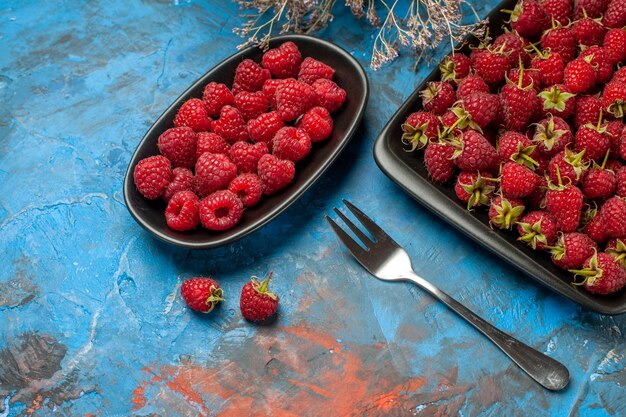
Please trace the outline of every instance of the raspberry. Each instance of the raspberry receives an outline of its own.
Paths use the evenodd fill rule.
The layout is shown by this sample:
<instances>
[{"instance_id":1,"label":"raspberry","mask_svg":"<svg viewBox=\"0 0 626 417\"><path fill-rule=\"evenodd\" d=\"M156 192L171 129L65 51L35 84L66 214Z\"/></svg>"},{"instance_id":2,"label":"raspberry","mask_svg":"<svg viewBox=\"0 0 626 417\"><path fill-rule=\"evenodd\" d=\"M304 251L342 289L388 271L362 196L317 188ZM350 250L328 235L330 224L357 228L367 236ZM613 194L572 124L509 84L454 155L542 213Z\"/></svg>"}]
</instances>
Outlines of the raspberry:
<instances>
[{"instance_id":1,"label":"raspberry","mask_svg":"<svg viewBox=\"0 0 626 417\"><path fill-rule=\"evenodd\" d=\"M307 57L303 61L298 74L298 80L304 82L308 84L313 84L317 80L321 78L324 79L332 80L335 70L334 72L333 68L313 58Z\"/></svg>"},{"instance_id":2,"label":"raspberry","mask_svg":"<svg viewBox=\"0 0 626 417\"><path fill-rule=\"evenodd\" d=\"M197 150L196 157L198 158L202 154L206 152L217 154L221 154L228 155L230 149L230 145L219 135L213 132L199 132L197 135Z\"/></svg>"},{"instance_id":3,"label":"raspberry","mask_svg":"<svg viewBox=\"0 0 626 417\"><path fill-rule=\"evenodd\" d=\"M247 91L252 92L260 90L267 79L271 78L270 71L267 69L263 68L255 62L250 59L245 59L236 67L233 85L233 94L236 94L242 91Z\"/></svg>"},{"instance_id":4,"label":"raspberry","mask_svg":"<svg viewBox=\"0 0 626 417\"><path fill-rule=\"evenodd\" d=\"M297 46L293 42L289 41L282 44L278 48L271 49L264 53L261 62L262 66L270 71L271 75L277 78L292 78L297 76L302 59L301 54Z\"/></svg>"},{"instance_id":5,"label":"raspberry","mask_svg":"<svg viewBox=\"0 0 626 417\"><path fill-rule=\"evenodd\" d=\"M403 133L401 139L402 143L408 147L407 151L412 151L424 148L428 143L437 141L441 123L435 114L429 112L419 111L410 114L401 126ZM453 126L459 116L451 111L449 113L454 120L446 121L446 126Z\"/></svg>"},{"instance_id":6,"label":"raspberry","mask_svg":"<svg viewBox=\"0 0 626 417\"><path fill-rule=\"evenodd\" d=\"M440 63L439 68L441 72L441 80L443 81L452 83L456 85L459 81L468 75L471 69L471 60L467 55L460 53L454 53L449 55Z\"/></svg>"},{"instance_id":7,"label":"raspberry","mask_svg":"<svg viewBox=\"0 0 626 417\"><path fill-rule=\"evenodd\" d=\"M626 29L618 28L607 30L604 38L603 45L606 51L609 58L614 64L623 61L626 57Z\"/></svg>"},{"instance_id":8,"label":"raspberry","mask_svg":"<svg viewBox=\"0 0 626 417\"><path fill-rule=\"evenodd\" d=\"M263 185L260 179L257 175L250 173L244 173L232 180L228 187L228 190L237 195L245 207L251 207L257 204L262 196L263 192Z\"/></svg>"},{"instance_id":9,"label":"raspberry","mask_svg":"<svg viewBox=\"0 0 626 417\"><path fill-rule=\"evenodd\" d=\"M265 154L269 153L268 145L264 142L260 142L253 144L241 141L242 142L237 142L231 146L229 155L231 160L237 167L238 173L256 172L259 159Z\"/></svg>"},{"instance_id":10,"label":"raspberry","mask_svg":"<svg viewBox=\"0 0 626 417\"><path fill-rule=\"evenodd\" d=\"M258 174L264 186L264 192L267 196L275 193L289 184L293 179L295 175L295 165L292 161L279 159L274 155L267 154L261 157L258 164Z\"/></svg>"},{"instance_id":11,"label":"raspberry","mask_svg":"<svg viewBox=\"0 0 626 417\"><path fill-rule=\"evenodd\" d=\"M603 21L604 25L609 28L621 28L626 26L626 4L621 0L612 0L609 5L604 16Z\"/></svg>"},{"instance_id":12,"label":"raspberry","mask_svg":"<svg viewBox=\"0 0 626 417\"><path fill-rule=\"evenodd\" d=\"M493 42L492 47L495 50L501 51L508 57L511 67L515 67L519 66L520 60L521 58L522 64L527 65L529 60L529 55L526 51L527 41L521 37L515 32L505 32L497 37Z\"/></svg>"},{"instance_id":13,"label":"raspberry","mask_svg":"<svg viewBox=\"0 0 626 417\"><path fill-rule=\"evenodd\" d=\"M471 74L461 80L458 85L456 94L456 98L460 100L464 98L468 95L476 92L489 93L490 91L489 87L485 81L479 76Z\"/></svg>"},{"instance_id":14,"label":"raspberry","mask_svg":"<svg viewBox=\"0 0 626 417\"><path fill-rule=\"evenodd\" d=\"M473 207L489 204L495 188L491 180L483 177L480 172L463 171L458 175L454 189L456 195L458 199L467 204L467 209L471 211Z\"/></svg>"},{"instance_id":15,"label":"raspberry","mask_svg":"<svg viewBox=\"0 0 626 417\"><path fill-rule=\"evenodd\" d=\"M222 108L227 105L232 105L234 102L234 96L230 90L225 84L213 82L211 82L204 88L203 95L203 99L208 116L214 118L218 117Z\"/></svg>"},{"instance_id":16,"label":"raspberry","mask_svg":"<svg viewBox=\"0 0 626 417\"><path fill-rule=\"evenodd\" d=\"M622 166L617 172L617 190L616 195L620 197L626 197L626 166Z\"/></svg>"},{"instance_id":17,"label":"raspberry","mask_svg":"<svg viewBox=\"0 0 626 417\"><path fill-rule=\"evenodd\" d=\"M428 82L426 88L419 93L422 100L424 111L433 113L436 115L443 115L453 104L455 100L455 96L454 89L450 83L444 82Z\"/></svg>"},{"instance_id":18,"label":"raspberry","mask_svg":"<svg viewBox=\"0 0 626 417\"><path fill-rule=\"evenodd\" d=\"M317 142L325 140L331 135L333 128L333 120L330 114L326 108L318 106L308 110L298 122L296 126L305 130L310 138L311 142Z\"/></svg>"},{"instance_id":19,"label":"raspberry","mask_svg":"<svg viewBox=\"0 0 626 417\"><path fill-rule=\"evenodd\" d=\"M213 122L213 130L230 144L232 144L238 141L246 141L248 138L248 134L245 119L239 110L231 106L224 106L220 113L220 118Z\"/></svg>"},{"instance_id":20,"label":"raspberry","mask_svg":"<svg viewBox=\"0 0 626 417\"><path fill-rule=\"evenodd\" d=\"M600 114L603 106L602 99L595 95L589 96L582 95L576 97L576 102L574 116L574 124L577 129L584 125L589 123L596 124L600 117Z\"/></svg>"},{"instance_id":21,"label":"raspberry","mask_svg":"<svg viewBox=\"0 0 626 417\"><path fill-rule=\"evenodd\" d=\"M504 53L487 50L477 56L474 62L474 69L477 75L479 75L487 84L494 85L499 83L504 79L507 72L510 68L509 58Z\"/></svg>"},{"instance_id":22,"label":"raspberry","mask_svg":"<svg viewBox=\"0 0 626 417\"><path fill-rule=\"evenodd\" d=\"M280 79L267 79L263 85L262 90L266 97L269 104L270 108L274 110L277 108L276 99L276 90L279 85L284 81Z\"/></svg>"},{"instance_id":23,"label":"raspberry","mask_svg":"<svg viewBox=\"0 0 626 417\"><path fill-rule=\"evenodd\" d=\"M593 167L588 170L583 178L582 185L582 190L585 196L590 199L600 199L607 198L613 195L617 188L617 183L618 179L616 175L613 171L599 167Z\"/></svg>"},{"instance_id":24,"label":"raspberry","mask_svg":"<svg viewBox=\"0 0 626 417\"><path fill-rule=\"evenodd\" d=\"M590 62L583 59L576 59L567 64L564 71L564 84L574 93L578 94L586 91L592 88L596 82L596 71Z\"/></svg>"},{"instance_id":25,"label":"raspberry","mask_svg":"<svg viewBox=\"0 0 626 417\"><path fill-rule=\"evenodd\" d=\"M262 91L251 92L243 91L235 96L235 107L239 110L246 121L255 118L264 113L267 112L269 106L268 101L265 95Z\"/></svg>"},{"instance_id":26,"label":"raspberry","mask_svg":"<svg viewBox=\"0 0 626 417\"><path fill-rule=\"evenodd\" d=\"M304 158L310 152L311 146L311 139L304 129L292 127L284 127L278 131L273 140L273 154L279 158L297 162Z\"/></svg>"},{"instance_id":27,"label":"raspberry","mask_svg":"<svg viewBox=\"0 0 626 417\"><path fill-rule=\"evenodd\" d=\"M189 190L193 191L194 185L194 176L192 172L188 169L179 167L180 168L174 168L172 172L172 177L171 181L166 188L162 196L165 201L169 202L173 195L180 191L185 191Z\"/></svg>"},{"instance_id":28,"label":"raspberry","mask_svg":"<svg viewBox=\"0 0 626 417\"><path fill-rule=\"evenodd\" d=\"M453 176L455 167L454 160L452 159L454 152L454 147L444 143L433 142L429 142L424 153L424 164L429 175L432 180L437 183L445 183Z\"/></svg>"},{"instance_id":29,"label":"raspberry","mask_svg":"<svg viewBox=\"0 0 626 417\"><path fill-rule=\"evenodd\" d=\"M278 112L277 111L273 111L261 115L254 119L249 120L247 126L250 138L251 139L256 142L265 142L271 149L272 141L275 135L284 125L283 121Z\"/></svg>"},{"instance_id":30,"label":"raspberry","mask_svg":"<svg viewBox=\"0 0 626 417\"><path fill-rule=\"evenodd\" d=\"M207 277L195 277L184 281L181 287L181 295L186 304L193 310L198 312L207 313L211 312L220 301L224 301L223 295L223 291L215 280Z\"/></svg>"},{"instance_id":31,"label":"raspberry","mask_svg":"<svg viewBox=\"0 0 626 417\"><path fill-rule=\"evenodd\" d=\"M236 194L227 190L219 190L205 197L200 203L200 219L202 226L210 230L214 230L219 231L228 229L233 227L241 220L243 213L243 204Z\"/></svg>"},{"instance_id":32,"label":"raspberry","mask_svg":"<svg viewBox=\"0 0 626 417\"><path fill-rule=\"evenodd\" d=\"M310 85L293 79L285 79L276 89L276 106L281 118L285 121L291 121L296 119L315 104L315 91Z\"/></svg>"},{"instance_id":33,"label":"raspberry","mask_svg":"<svg viewBox=\"0 0 626 417\"><path fill-rule=\"evenodd\" d=\"M152 200L159 198L165 191L172 177L172 170L170 161L165 157L160 155L156 155L141 160L135 167L133 176L135 184L139 192L146 198Z\"/></svg>"},{"instance_id":34,"label":"raspberry","mask_svg":"<svg viewBox=\"0 0 626 417\"><path fill-rule=\"evenodd\" d=\"M243 286L240 298L240 310L244 318L252 322L261 322L266 321L276 314L278 309L279 297L268 289L269 280L271 279L272 274L271 272L265 280L260 282L253 276L250 281Z\"/></svg>"},{"instance_id":35,"label":"raspberry","mask_svg":"<svg viewBox=\"0 0 626 417\"><path fill-rule=\"evenodd\" d=\"M173 167L179 167L192 168L195 163L196 157L197 137L194 131L189 127L175 127L167 130L158 137L157 146L162 155L169 159Z\"/></svg>"},{"instance_id":36,"label":"raspberry","mask_svg":"<svg viewBox=\"0 0 626 417\"><path fill-rule=\"evenodd\" d=\"M583 59L587 58L596 70L596 80L597 84L604 84L611 79L614 73L613 68L613 64L610 59L605 48L598 46L592 46L582 51L578 59Z\"/></svg>"},{"instance_id":37,"label":"raspberry","mask_svg":"<svg viewBox=\"0 0 626 417\"><path fill-rule=\"evenodd\" d=\"M195 131L206 131L211 129L211 119L208 115L207 110L203 101L197 98L193 98L182 104L175 117L174 122L175 127L180 127L187 126L191 128Z\"/></svg>"},{"instance_id":38,"label":"raspberry","mask_svg":"<svg viewBox=\"0 0 626 417\"><path fill-rule=\"evenodd\" d=\"M604 110L617 118L622 118L626 112L625 113L626 103L626 85L621 83L611 82L605 85L602 98Z\"/></svg>"},{"instance_id":39,"label":"raspberry","mask_svg":"<svg viewBox=\"0 0 626 417\"><path fill-rule=\"evenodd\" d=\"M502 168L501 179L501 189L502 195L508 198L516 198L525 197L531 194L534 190L539 180L539 176L527 167L512 161L504 163Z\"/></svg>"},{"instance_id":40,"label":"raspberry","mask_svg":"<svg viewBox=\"0 0 626 417\"><path fill-rule=\"evenodd\" d=\"M612 82L626 83L626 66L620 68L616 70L612 76L611 81Z\"/></svg>"},{"instance_id":41,"label":"raspberry","mask_svg":"<svg viewBox=\"0 0 626 417\"><path fill-rule=\"evenodd\" d=\"M180 191L173 195L169 202L165 211L166 222L169 228L179 231L185 231L194 229L200 222L199 213L199 209L200 201L194 192L186 190L188 191Z\"/></svg>"},{"instance_id":42,"label":"raspberry","mask_svg":"<svg viewBox=\"0 0 626 417\"><path fill-rule=\"evenodd\" d=\"M572 26L572 30L577 41L580 45L589 46L598 45L602 44L606 31L606 29L600 21L587 17L586 17L573 22Z\"/></svg>"},{"instance_id":43,"label":"raspberry","mask_svg":"<svg viewBox=\"0 0 626 417\"><path fill-rule=\"evenodd\" d=\"M518 223L519 240L527 244L534 249L543 249L547 246L551 246L556 240L558 231L554 219L548 213L541 211L534 211L525 215Z\"/></svg>"},{"instance_id":44,"label":"raspberry","mask_svg":"<svg viewBox=\"0 0 626 417\"><path fill-rule=\"evenodd\" d=\"M327 79L317 79L312 85L315 91L315 101L317 105L324 107L331 113L337 111L343 104L346 98L346 91L341 88L335 83Z\"/></svg>"},{"instance_id":45,"label":"raspberry","mask_svg":"<svg viewBox=\"0 0 626 417\"><path fill-rule=\"evenodd\" d=\"M577 42L574 34L572 30L566 27L563 27L559 25L544 32L541 38L541 45L543 50L549 49L554 53L558 53L566 64L571 61L577 56Z\"/></svg>"},{"instance_id":46,"label":"raspberry","mask_svg":"<svg viewBox=\"0 0 626 417\"><path fill-rule=\"evenodd\" d=\"M222 154L214 154L206 152L202 154L198 159L195 169L195 185L197 194L202 198L218 190L226 188L230 182L237 174L237 166L226 156Z\"/></svg>"}]
</instances>

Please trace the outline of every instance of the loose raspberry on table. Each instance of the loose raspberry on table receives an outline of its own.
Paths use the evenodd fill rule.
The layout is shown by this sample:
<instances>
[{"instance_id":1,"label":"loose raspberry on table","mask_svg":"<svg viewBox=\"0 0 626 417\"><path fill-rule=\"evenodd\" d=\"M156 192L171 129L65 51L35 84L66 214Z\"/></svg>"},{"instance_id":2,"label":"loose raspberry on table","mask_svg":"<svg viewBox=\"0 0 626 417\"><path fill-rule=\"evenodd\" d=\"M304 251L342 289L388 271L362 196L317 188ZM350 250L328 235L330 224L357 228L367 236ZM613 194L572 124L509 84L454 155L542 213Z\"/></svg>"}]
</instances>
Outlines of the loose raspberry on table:
<instances>
[{"instance_id":1,"label":"loose raspberry on table","mask_svg":"<svg viewBox=\"0 0 626 417\"><path fill-rule=\"evenodd\" d=\"M313 84L316 80L321 79L325 79L332 80L335 71L330 66L325 64L322 62L310 57L306 57L303 62L298 73L298 80L304 82L308 84Z\"/></svg>"},{"instance_id":2,"label":"loose raspberry on table","mask_svg":"<svg viewBox=\"0 0 626 417\"><path fill-rule=\"evenodd\" d=\"M269 195L274 194L288 185L293 179L295 175L295 165L292 161L280 159L274 155L268 154L261 157L258 166L258 174L264 186L264 194Z\"/></svg>"},{"instance_id":3,"label":"loose raspberry on table","mask_svg":"<svg viewBox=\"0 0 626 417\"><path fill-rule=\"evenodd\" d=\"M201 200L199 209L201 225L210 230L220 231L229 229L235 226L242 218L244 209L242 201L233 192L226 190L219 190L209 195Z\"/></svg>"},{"instance_id":4,"label":"loose raspberry on table","mask_svg":"<svg viewBox=\"0 0 626 417\"><path fill-rule=\"evenodd\" d=\"M181 295L186 304L193 310L198 312L207 313L211 312L220 301L224 301L223 295L223 291L217 282L211 278L207 277L194 277L184 281L181 287Z\"/></svg>"},{"instance_id":5,"label":"loose raspberry on table","mask_svg":"<svg viewBox=\"0 0 626 417\"><path fill-rule=\"evenodd\" d=\"M269 70L262 67L251 59L245 59L236 67L232 91L235 95L242 91L247 91L252 92L261 90L266 80L272 78Z\"/></svg>"},{"instance_id":6,"label":"loose raspberry on table","mask_svg":"<svg viewBox=\"0 0 626 417\"><path fill-rule=\"evenodd\" d=\"M230 149L230 145L219 135L213 132L199 132L197 135L197 148L196 159L202 154L206 152L217 154L221 154L228 155Z\"/></svg>"},{"instance_id":7,"label":"loose raspberry on table","mask_svg":"<svg viewBox=\"0 0 626 417\"><path fill-rule=\"evenodd\" d=\"M279 47L271 49L264 53L261 62L262 66L270 71L271 75L279 79L286 78L293 78L297 76L300 65L302 62L302 56L296 44L290 41L281 44Z\"/></svg>"},{"instance_id":8,"label":"loose raspberry on table","mask_svg":"<svg viewBox=\"0 0 626 417\"><path fill-rule=\"evenodd\" d=\"M305 130L310 138L311 142L319 142L327 139L331 135L333 128L333 120L330 114L326 108L318 106L308 110L298 122L296 126Z\"/></svg>"},{"instance_id":9,"label":"loose raspberry on table","mask_svg":"<svg viewBox=\"0 0 626 417\"><path fill-rule=\"evenodd\" d=\"M220 118L213 122L213 131L218 134L230 144L232 144L238 141L244 141L248 139L248 133L246 123L244 118L240 111L234 107L230 106L224 106L220 113Z\"/></svg>"},{"instance_id":10,"label":"loose raspberry on table","mask_svg":"<svg viewBox=\"0 0 626 417\"><path fill-rule=\"evenodd\" d=\"M161 154L170 160L173 167L177 167L192 168L195 164L196 158L197 136L191 127L175 127L167 130L158 137L157 146Z\"/></svg>"},{"instance_id":11,"label":"loose raspberry on table","mask_svg":"<svg viewBox=\"0 0 626 417\"><path fill-rule=\"evenodd\" d=\"M235 107L239 110L246 121L257 117L267 111L269 107L268 101L265 95L262 91L250 92L245 91L238 93L235 97Z\"/></svg>"},{"instance_id":12,"label":"loose raspberry on table","mask_svg":"<svg viewBox=\"0 0 626 417\"><path fill-rule=\"evenodd\" d=\"M165 157L161 155L156 155L143 159L135 166L133 176L135 184L139 192L147 199L154 200L162 196L171 180L172 174L172 169L170 161Z\"/></svg>"},{"instance_id":13,"label":"loose raspberry on table","mask_svg":"<svg viewBox=\"0 0 626 417\"><path fill-rule=\"evenodd\" d=\"M237 195L245 207L251 207L257 204L260 200L263 194L263 185L260 179L256 174L248 173L244 173L232 180L228 187L228 190Z\"/></svg>"},{"instance_id":14,"label":"loose raspberry on table","mask_svg":"<svg viewBox=\"0 0 626 417\"><path fill-rule=\"evenodd\" d=\"M166 221L169 228L179 231L186 231L194 229L200 223L199 210L200 201L196 194L192 191L180 191L172 196L165 210Z\"/></svg>"},{"instance_id":15,"label":"loose raspberry on table","mask_svg":"<svg viewBox=\"0 0 626 417\"><path fill-rule=\"evenodd\" d=\"M272 153L279 158L289 160L295 162L299 161L308 155L311 149L311 139L304 129L293 127L284 127L277 132L273 141L273 148Z\"/></svg>"},{"instance_id":16,"label":"loose raspberry on table","mask_svg":"<svg viewBox=\"0 0 626 417\"><path fill-rule=\"evenodd\" d=\"M279 301L279 296L268 290L268 284L272 274L271 272L266 279L260 282L253 276L250 281L243 286L240 298L240 310L244 318L252 322L261 322L266 321L277 313Z\"/></svg>"},{"instance_id":17,"label":"loose raspberry on table","mask_svg":"<svg viewBox=\"0 0 626 417\"><path fill-rule=\"evenodd\" d=\"M254 144L247 142L240 141L232 145L230 149L229 156L232 161L237 167L238 174L252 172L256 174L258 162L261 157L269 152L268 145L264 142L259 142Z\"/></svg>"},{"instance_id":18,"label":"loose raspberry on table","mask_svg":"<svg viewBox=\"0 0 626 417\"><path fill-rule=\"evenodd\" d=\"M213 82L211 82L203 89L203 100L209 117L214 118L218 117L222 108L227 105L232 105L234 102L234 96L230 90L225 84Z\"/></svg>"},{"instance_id":19,"label":"loose raspberry on table","mask_svg":"<svg viewBox=\"0 0 626 417\"><path fill-rule=\"evenodd\" d=\"M252 140L256 142L265 142L271 150L274 135L284 126L284 122L277 111L273 111L261 115L254 119L249 120L247 126L250 138Z\"/></svg>"},{"instance_id":20,"label":"loose raspberry on table","mask_svg":"<svg viewBox=\"0 0 626 417\"><path fill-rule=\"evenodd\" d=\"M176 115L174 121L174 127L181 127L186 126L191 128L195 131L206 131L211 130L212 121L208 114L203 100L193 98L183 103Z\"/></svg>"},{"instance_id":21,"label":"loose raspberry on table","mask_svg":"<svg viewBox=\"0 0 626 417\"><path fill-rule=\"evenodd\" d=\"M277 110L284 121L291 121L296 119L309 109L315 105L316 101L316 93L313 87L308 84L292 79L287 79L282 81L276 89L276 100Z\"/></svg>"},{"instance_id":22,"label":"loose raspberry on table","mask_svg":"<svg viewBox=\"0 0 626 417\"><path fill-rule=\"evenodd\" d=\"M237 173L237 167L226 155L220 154L206 153L202 154L198 159L195 169L195 186L197 194L202 198L218 190L226 188L232 179L236 177Z\"/></svg>"},{"instance_id":23,"label":"loose raspberry on table","mask_svg":"<svg viewBox=\"0 0 626 417\"><path fill-rule=\"evenodd\" d=\"M195 182L194 177L192 171L186 168L179 167L173 169L172 173L172 177L171 181L166 188L162 196L165 201L169 202L173 195L180 191L193 191Z\"/></svg>"}]
</instances>

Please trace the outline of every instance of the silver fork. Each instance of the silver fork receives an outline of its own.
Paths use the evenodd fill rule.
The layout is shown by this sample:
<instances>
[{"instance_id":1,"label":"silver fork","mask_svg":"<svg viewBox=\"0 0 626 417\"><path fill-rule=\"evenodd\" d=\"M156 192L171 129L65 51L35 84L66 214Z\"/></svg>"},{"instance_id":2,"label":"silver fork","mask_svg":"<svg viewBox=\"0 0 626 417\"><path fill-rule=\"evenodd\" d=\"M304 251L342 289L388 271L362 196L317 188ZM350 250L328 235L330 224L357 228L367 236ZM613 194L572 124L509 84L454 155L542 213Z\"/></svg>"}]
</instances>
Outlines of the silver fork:
<instances>
[{"instance_id":1,"label":"silver fork","mask_svg":"<svg viewBox=\"0 0 626 417\"><path fill-rule=\"evenodd\" d=\"M360 264L374 276L384 281L409 281L417 285L442 302L472 325L488 338L498 347L515 363L533 379L547 389L556 391L564 388L569 383L569 372L564 365L514 338L493 326L438 288L414 272L407 252L373 221L347 200L342 200L347 207L376 240L370 239L365 233L336 208L334 210L366 247L364 248L351 237L334 221L327 214L325 217L339 238Z\"/></svg>"}]
</instances>

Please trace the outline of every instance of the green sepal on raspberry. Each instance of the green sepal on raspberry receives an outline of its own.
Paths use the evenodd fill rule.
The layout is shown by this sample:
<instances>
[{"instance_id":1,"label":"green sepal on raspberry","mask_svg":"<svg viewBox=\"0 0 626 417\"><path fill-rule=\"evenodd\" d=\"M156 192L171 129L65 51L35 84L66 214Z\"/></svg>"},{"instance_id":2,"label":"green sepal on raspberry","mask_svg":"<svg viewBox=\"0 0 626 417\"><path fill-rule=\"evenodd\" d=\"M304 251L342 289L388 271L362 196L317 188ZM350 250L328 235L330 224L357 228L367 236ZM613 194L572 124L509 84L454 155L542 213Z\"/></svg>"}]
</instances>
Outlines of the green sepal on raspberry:
<instances>
[{"instance_id":1,"label":"green sepal on raspberry","mask_svg":"<svg viewBox=\"0 0 626 417\"><path fill-rule=\"evenodd\" d=\"M547 124L539 123L534 124L536 127L536 131L532 141L541 144L545 147L547 151L551 151L554 147L556 143L560 141L565 134L572 133L565 130L556 128L554 121L554 116L550 115L549 119Z\"/></svg>"},{"instance_id":2,"label":"green sepal on raspberry","mask_svg":"<svg viewBox=\"0 0 626 417\"><path fill-rule=\"evenodd\" d=\"M626 268L626 241L619 239L612 239L607 245L605 252L614 258L616 262L618 262L622 267Z\"/></svg>"},{"instance_id":3,"label":"green sepal on raspberry","mask_svg":"<svg viewBox=\"0 0 626 417\"><path fill-rule=\"evenodd\" d=\"M518 226L524 231L524 235L519 237L519 240L526 243L534 249L536 250L538 246L537 243L541 243L544 247L548 245L546 237L542 232L541 221L538 221L532 224L528 223L518 223Z\"/></svg>"},{"instance_id":4,"label":"green sepal on raspberry","mask_svg":"<svg viewBox=\"0 0 626 417\"><path fill-rule=\"evenodd\" d=\"M539 93L537 96L543 100L543 109L546 111L555 110L561 113L565 111L567 105L567 101L571 99L577 95L575 94L563 91L558 85L554 85Z\"/></svg>"},{"instance_id":5,"label":"green sepal on raspberry","mask_svg":"<svg viewBox=\"0 0 626 417\"><path fill-rule=\"evenodd\" d=\"M490 221L490 226L509 230L517 223L526 208L519 199L509 199L499 196L492 200L489 213Z\"/></svg>"},{"instance_id":6,"label":"green sepal on raspberry","mask_svg":"<svg viewBox=\"0 0 626 417\"><path fill-rule=\"evenodd\" d=\"M510 160L517 163L525 166L532 170L534 170L539 166L539 162L530 156L535 152L537 145L524 146L523 142L518 142L517 148L516 152L511 155Z\"/></svg>"}]
</instances>

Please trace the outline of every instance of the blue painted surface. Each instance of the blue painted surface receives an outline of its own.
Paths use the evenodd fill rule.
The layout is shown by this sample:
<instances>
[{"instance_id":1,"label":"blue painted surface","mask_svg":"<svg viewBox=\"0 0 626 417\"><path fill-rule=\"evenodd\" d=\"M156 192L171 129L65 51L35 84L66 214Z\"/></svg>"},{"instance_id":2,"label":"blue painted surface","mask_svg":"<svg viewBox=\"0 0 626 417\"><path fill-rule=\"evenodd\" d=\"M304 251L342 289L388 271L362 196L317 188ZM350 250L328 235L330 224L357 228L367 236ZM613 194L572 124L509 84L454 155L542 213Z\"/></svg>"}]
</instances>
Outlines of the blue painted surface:
<instances>
[{"instance_id":1,"label":"blue painted surface","mask_svg":"<svg viewBox=\"0 0 626 417\"><path fill-rule=\"evenodd\" d=\"M339 415L585 416L626 415L624 362L626 318L594 314L542 288L522 274L488 254L409 199L377 169L370 152L380 128L431 68L410 71L410 56L370 75L371 97L363 128L332 168L297 203L263 229L230 246L201 253L160 244L136 224L126 210L121 193L123 177L133 149L153 120L194 80L232 52L241 41L229 30L242 22L231 2L66 2L55 0L43 3L0 1L0 270L0 417L31 415L103 416L150 415L286 416ZM503 354L440 304L408 285L389 285L370 278L339 245L322 217L346 197L369 213L407 248L421 273L498 326L568 365L572 384L562 393L545 392L520 372ZM238 311L238 292L250 275L262 275L273 269L275 290L281 295L280 316L273 326L257 327L243 321ZM209 274L220 280L227 301L209 317L191 313L180 300L179 287L183 278ZM338 42L366 66L372 42L367 26L342 11L320 36ZM481 5L483 14L494 1Z\"/></svg>"}]
</instances>

